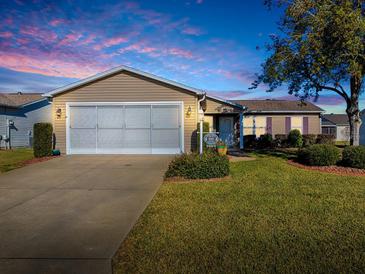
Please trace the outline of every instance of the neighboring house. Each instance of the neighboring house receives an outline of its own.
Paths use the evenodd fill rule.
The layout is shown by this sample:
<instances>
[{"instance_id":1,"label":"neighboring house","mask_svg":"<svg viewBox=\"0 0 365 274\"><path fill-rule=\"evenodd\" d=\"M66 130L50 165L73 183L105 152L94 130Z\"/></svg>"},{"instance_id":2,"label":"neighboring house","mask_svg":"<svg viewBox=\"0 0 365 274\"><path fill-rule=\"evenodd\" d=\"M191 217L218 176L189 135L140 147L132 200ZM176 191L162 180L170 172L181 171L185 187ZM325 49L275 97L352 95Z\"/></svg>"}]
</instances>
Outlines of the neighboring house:
<instances>
[{"instance_id":1,"label":"neighboring house","mask_svg":"<svg viewBox=\"0 0 365 274\"><path fill-rule=\"evenodd\" d=\"M350 129L349 125L348 116L345 114L326 114L322 116L322 133L335 136L336 140L342 142L351 140L350 139Z\"/></svg>"},{"instance_id":2,"label":"neighboring house","mask_svg":"<svg viewBox=\"0 0 365 274\"><path fill-rule=\"evenodd\" d=\"M51 105L48 101L48 99L44 97L39 93L19 93L0 93L0 134L2 137L0 143L1 147L9 146L12 147L28 147L32 145L33 129L34 123L43 122L52 122L51 113ZM9 140L9 142L4 142L5 138Z\"/></svg>"},{"instance_id":3,"label":"neighboring house","mask_svg":"<svg viewBox=\"0 0 365 274\"><path fill-rule=\"evenodd\" d=\"M129 154L174 154L184 152L189 152L197 148L198 101L202 96L202 91L128 67L122 66L96 75L67 86L57 89L44 95L53 99L53 122L57 148L63 153L72 154L99 154L106 153ZM234 131L234 125L243 109L241 105L217 98L207 97L206 104L207 109L206 113L215 116L220 122L219 130L223 138L229 141Z\"/></svg>"},{"instance_id":4,"label":"neighboring house","mask_svg":"<svg viewBox=\"0 0 365 274\"><path fill-rule=\"evenodd\" d=\"M321 134L321 123L320 116L323 110L317 106L309 102L302 103L298 101L278 100L238 100L234 102L246 107L247 109L244 115L243 123L244 135L255 135L258 137L267 133L274 136L280 134L288 134L293 129L298 129L303 134Z\"/></svg>"}]
</instances>

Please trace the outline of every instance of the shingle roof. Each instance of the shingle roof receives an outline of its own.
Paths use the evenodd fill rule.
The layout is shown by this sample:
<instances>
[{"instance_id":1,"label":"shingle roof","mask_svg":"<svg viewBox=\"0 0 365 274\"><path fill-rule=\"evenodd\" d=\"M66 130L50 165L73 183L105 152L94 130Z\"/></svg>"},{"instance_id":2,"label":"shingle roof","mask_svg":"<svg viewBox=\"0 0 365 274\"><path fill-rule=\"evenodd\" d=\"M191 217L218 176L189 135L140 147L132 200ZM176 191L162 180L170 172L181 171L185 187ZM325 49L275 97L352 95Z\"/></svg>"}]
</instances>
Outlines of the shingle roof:
<instances>
[{"instance_id":1,"label":"shingle roof","mask_svg":"<svg viewBox=\"0 0 365 274\"><path fill-rule=\"evenodd\" d=\"M327 114L322 116L322 125L327 125L331 124L338 125L347 125L349 124L348 117L346 114Z\"/></svg>"},{"instance_id":2,"label":"shingle roof","mask_svg":"<svg viewBox=\"0 0 365 274\"><path fill-rule=\"evenodd\" d=\"M293 101L285 100L273 100L234 100L233 102L240 104L246 107L248 112L321 112L324 110L317 106L312 103L308 102Z\"/></svg>"},{"instance_id":3,"label":"shingle roof","mask_svg":"<svg viewBox=\"0 0 365 274\"><path fill-rule=\"evenodd\" d=\"M42 93L0 93L0 106L14 107L15 108L20 107L24 105L45 99L42 95Z\"/></svg>"}]
</instances>

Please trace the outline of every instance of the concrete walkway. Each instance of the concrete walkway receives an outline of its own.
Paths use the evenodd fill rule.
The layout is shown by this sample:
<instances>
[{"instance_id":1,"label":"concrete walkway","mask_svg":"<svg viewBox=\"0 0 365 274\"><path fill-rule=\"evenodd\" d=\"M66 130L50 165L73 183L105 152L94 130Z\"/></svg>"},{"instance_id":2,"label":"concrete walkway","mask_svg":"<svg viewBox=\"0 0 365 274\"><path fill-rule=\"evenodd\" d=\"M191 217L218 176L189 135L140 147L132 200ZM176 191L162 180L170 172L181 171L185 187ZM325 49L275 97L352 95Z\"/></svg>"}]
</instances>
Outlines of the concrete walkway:
<instances>
[{"instance_id":1,"label":"concrete walkway","mask_svg":"<svg viewBox=\"0 0 365 274\"><path fill-rule=\"evenodd\" d=\"M171 158L167 156L67 156L22 168L0 175L0 273L111 273L111 259L122 242L158 189L162 181L162 177Z\"/></svg>"}]
</instances>

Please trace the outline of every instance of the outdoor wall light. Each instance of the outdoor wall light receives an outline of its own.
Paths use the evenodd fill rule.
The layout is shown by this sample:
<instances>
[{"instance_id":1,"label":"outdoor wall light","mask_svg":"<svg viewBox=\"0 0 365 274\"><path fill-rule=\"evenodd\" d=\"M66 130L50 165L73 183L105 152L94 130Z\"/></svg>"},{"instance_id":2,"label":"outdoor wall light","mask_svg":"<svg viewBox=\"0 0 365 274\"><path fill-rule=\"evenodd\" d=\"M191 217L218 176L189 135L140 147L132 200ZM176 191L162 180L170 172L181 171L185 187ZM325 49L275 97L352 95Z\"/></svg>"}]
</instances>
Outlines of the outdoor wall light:
<instances>
[{"instance_id":1,"label":"outdoor wall light","mask_svg":"<svg viewBox=\"0 0 365 274\"><path fill-rule=\"evenodd\" d=\"M189 106L187 112L186 111L186 116L189 118L191 115L192 111L191 106Z\"/></svg>"},{"instance_id":2,"label":"outdoor wall light","mask_svg":"<svg viewBox=\"0 0 365 274\"><path fill-rule=\"evenodd\" d=\"M59 107L56 111L56 116L57 118L61 118L62 114L62 109L60 108Z\"/></svg>"}]
</instances>

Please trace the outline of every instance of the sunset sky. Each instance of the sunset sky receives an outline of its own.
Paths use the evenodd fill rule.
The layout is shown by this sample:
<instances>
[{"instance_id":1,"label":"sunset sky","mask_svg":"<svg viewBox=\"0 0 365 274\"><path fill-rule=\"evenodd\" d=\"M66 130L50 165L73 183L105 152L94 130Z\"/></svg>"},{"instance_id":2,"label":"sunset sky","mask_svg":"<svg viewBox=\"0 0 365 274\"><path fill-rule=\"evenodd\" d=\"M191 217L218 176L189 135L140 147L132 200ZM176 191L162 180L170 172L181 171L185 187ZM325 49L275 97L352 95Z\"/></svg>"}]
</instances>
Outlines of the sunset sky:
<instances>
[{"instance_id":1,"label":"sunset sky","mask_svg":"<svg viewBox=\"0 0 365 274\"><path fill-rule=\"evenodd\" d=\"M248 90L266 56L265 45L269 40L269 35L277 32L276 23L281 15L279 10L269 11L263 6L261 1L176 0L114 1L70 1L10 0L0 2L0 92L28 91L45 92L77 80L120 65L126 65L197 88L206 90L211 94L230 99L253 99L275 98L296 99L288 95L285 87L273 93L265 93L265 86L255 90ZM341 98L331 93L324 93L317 103L329 112L344 112L344 106Z\"/></svg>"}]
</instances>

